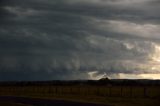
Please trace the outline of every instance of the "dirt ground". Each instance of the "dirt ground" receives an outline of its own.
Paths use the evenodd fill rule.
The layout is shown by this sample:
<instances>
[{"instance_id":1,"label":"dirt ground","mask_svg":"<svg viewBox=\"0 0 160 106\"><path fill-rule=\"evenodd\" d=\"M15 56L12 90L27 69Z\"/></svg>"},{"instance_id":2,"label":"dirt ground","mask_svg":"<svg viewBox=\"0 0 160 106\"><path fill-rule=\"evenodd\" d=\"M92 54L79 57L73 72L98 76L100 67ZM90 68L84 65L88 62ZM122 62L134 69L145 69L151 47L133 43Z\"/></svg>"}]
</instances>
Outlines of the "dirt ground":
<instances>
[{"instance_id":1,"label":"dirt ground","mask_svg":"<svg viewBox=\"0 0 160 106\"><path fill-rule=\"evenodd\" d=\"M0 106L30 106L32 105L27 105L19 103L12 103L4 102L0 102Z\"/></svg>"},{"instance_id":2,"label":"dirt ground","mask_svg":"<svg viewBox=\"0 0 160 106\"><path fill-rule=\"evenodd\" d=\"M17 97L11 97L7 96L9 97L0 97L0 101L4 101L5 102L0 102L0 106L110 106L108 105L101 104L89 103L76 102L72 101L58 100L39 99L41 98L33 98ZM28 105L22 105L24 104L30 104Z\"/></svg>"}]
</instances>

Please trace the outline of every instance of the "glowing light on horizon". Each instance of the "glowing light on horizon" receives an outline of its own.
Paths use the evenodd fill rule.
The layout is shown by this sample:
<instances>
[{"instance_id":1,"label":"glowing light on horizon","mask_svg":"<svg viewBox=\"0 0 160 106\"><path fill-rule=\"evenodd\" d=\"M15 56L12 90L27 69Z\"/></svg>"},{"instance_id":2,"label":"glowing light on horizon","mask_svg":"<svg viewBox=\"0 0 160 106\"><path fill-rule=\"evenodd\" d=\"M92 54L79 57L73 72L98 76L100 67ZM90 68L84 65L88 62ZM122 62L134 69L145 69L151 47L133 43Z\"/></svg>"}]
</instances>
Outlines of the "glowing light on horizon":
<instances>
[{"instance_id":1,"label":"glowing light on horizon","mask_svg":"<svg viewBox=\"0 0 160 106\"><path fill-rule=\"evenodd\" d=\"M152 80L160 79L160 74L137 74L139 75L135 74L127 74L121 73L119 75L121 80L122 79L154 79Z\"/></svg>"},{"instance_id":2,"label":"glowing light on horizon","mask_svg":"<svg viewBox=\"0 0 160 106\"><path fill-rule=\"evenodd\" d=\"M160 74L141 74L140 76L147 79L160 79Z\"/></svg>"}]
</instances>

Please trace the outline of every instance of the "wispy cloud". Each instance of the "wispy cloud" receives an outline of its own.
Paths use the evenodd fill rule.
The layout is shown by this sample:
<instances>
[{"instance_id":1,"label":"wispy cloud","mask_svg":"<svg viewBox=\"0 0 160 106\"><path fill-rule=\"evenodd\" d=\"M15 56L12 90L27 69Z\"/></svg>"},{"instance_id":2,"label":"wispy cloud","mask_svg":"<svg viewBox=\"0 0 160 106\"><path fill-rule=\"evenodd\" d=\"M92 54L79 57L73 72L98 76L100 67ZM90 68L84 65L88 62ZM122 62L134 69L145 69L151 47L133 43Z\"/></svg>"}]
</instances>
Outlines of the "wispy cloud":
<instances>
[{"instance_id":1,"label":"wispy cloud","mask_svg":"<svg viewBox=\"0 0 160 106\"><path fill-rule=\"evenodd\" d=\"M7 6L3 7L3 9L16 16L19 18L31 16L33 16L39 13L39 11L33 9L20 7L16 6L15 7L11 6Z\"/></svg>"}]
</instances>

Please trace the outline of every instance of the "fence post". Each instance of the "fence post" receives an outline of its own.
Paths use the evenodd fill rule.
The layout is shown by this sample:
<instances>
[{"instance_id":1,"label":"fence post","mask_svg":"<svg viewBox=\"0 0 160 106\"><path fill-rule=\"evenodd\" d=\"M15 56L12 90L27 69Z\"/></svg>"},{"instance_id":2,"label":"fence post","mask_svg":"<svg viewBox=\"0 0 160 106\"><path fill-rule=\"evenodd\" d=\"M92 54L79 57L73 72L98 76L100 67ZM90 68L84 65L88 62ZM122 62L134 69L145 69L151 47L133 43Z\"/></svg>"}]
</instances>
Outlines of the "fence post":
<instances>
[{"instance_id":1,"label":"fence post","mask_svg":"<svg viewBox=\"0 0 160 106\"><path fill-rule=\"evenodd\" d=\"M121 85L121 87L120 90L121 88L120 95L122 98L123 96L123 87Z\"/></svg>"},{"instance_id":2,"label":"fence post","mask_svg":"<svg viewBox=\"0 0 160 106\"><path fill-rule=\"evenodd\" d=\"M55 93L57 96L58 91L57 93L57 87L55 85Z\"/></svg>"},{"instance_id":3,"label":"fence post","mask_svg":"<svg viewBox=\"0 0 160 106\"><path fill-rule=\"evenodd\" d=\"M132 92L133 94L132 90L133 90L131 85L130 90L130 97L133 97L133 95Z\"/></svg>"},{"instance_id":4,"label":"fence post","mask_svg":"<svg viewBox=\"0 0 160 106\"><path fill-rule=\"evenodd\" d=\"M109 90L109 97L113 96L112 95L112 90L110 85Z\"/></svg>"},{"instance_id":5,"label":"fence post","mask_svg":"<svg viewBox=\"0 0 160 106\"><path fill-rule=\"evenodd\" d=\"M145 86L144 89L144 97L147 97L147 90Z\"/></svg>"}]
</instances>

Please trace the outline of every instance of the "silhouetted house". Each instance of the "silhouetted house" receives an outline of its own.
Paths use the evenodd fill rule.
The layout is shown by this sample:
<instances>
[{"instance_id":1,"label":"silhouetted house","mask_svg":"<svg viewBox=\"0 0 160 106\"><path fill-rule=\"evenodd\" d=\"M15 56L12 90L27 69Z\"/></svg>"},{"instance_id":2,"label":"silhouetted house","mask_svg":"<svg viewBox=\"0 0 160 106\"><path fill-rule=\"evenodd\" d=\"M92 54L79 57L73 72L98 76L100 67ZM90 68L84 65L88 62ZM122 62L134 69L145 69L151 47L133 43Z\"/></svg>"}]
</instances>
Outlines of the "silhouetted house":
<instances>
[{"instance_id":1,"label":"silhouetted house","mask_svg":"<svg viewBox=\"0 0 160 106\"><path fill-rule=\"evenodd\" d=\"M102 78L98 80L98 83L101 85L111 85L111 82L109 78L107 77L103 78Z\"/></svg>"}]
</instances>

